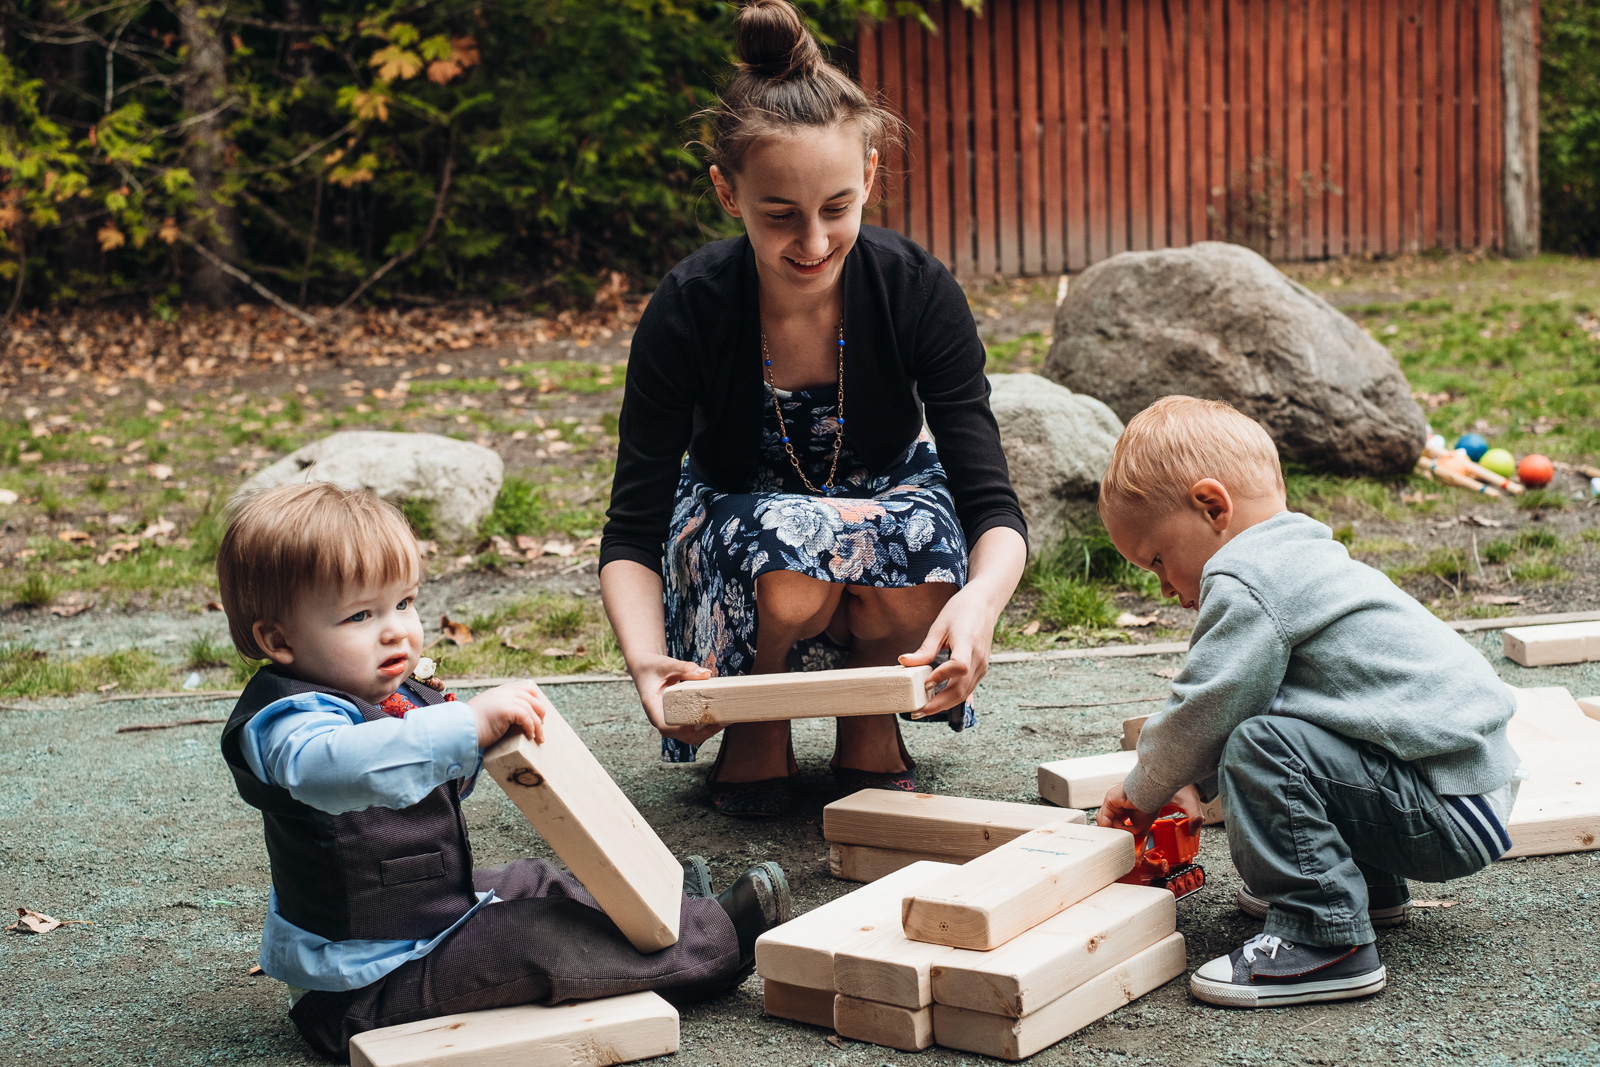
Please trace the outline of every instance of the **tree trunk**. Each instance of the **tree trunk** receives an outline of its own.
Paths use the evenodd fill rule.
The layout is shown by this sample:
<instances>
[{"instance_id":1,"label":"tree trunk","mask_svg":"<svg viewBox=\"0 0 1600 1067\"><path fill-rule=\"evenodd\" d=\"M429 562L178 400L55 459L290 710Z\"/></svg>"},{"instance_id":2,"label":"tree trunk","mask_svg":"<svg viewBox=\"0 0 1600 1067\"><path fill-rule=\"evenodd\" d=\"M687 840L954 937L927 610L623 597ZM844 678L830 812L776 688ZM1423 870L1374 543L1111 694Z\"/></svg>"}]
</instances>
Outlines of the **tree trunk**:
<instances>
[{"instance_id":1,"label":"tree trunk","mask_svg":"<svg viewBox=\"0 0 1600 1067\"><path fill-rule=\"evenodd\" d=\"M288 51L285 65L290 74L297 79L311 77L313 73L312 56L306 34L287 34ZM284 0L284 21L291 25L315 25L318 15L315 0Z\"/></svg>"},{"instance_id":2,"label":"tree trunk","mask_svg":"<svg viewBox=\"0 0 1600 1067\"><path fill-rule=\"evenodd\" d=\"M183 105L190 118L206 115L190 127L187 163L197 191L192 217L201 224L195 236L223 260L239 259L237 217L233 205L222 202L217 195L226 115L216 109L228 96L226 56L216 20L217 6L203 6L195 0L180 0L176 7L183 41L187 48ZM204 256L195 260L188 287L192 296L215 307L225 306L229 298L229 280L217 265Z\"/></svg>"},{"instance_id":3,"label":"tree trunk","mask_svg":"<svg viewBox=\"0 0 1600 1067\"><path fill-rule=\"evenodd\" d=\"M1536 0L1499 0L1503 95L1503 142L1504 146L1503 203L1504 230L1502 238L1505 253L1516 259L1538 254L1540 235L1540 201L1538 167L1538 50L1536 38Z\"/></svg>"}]
</instances>

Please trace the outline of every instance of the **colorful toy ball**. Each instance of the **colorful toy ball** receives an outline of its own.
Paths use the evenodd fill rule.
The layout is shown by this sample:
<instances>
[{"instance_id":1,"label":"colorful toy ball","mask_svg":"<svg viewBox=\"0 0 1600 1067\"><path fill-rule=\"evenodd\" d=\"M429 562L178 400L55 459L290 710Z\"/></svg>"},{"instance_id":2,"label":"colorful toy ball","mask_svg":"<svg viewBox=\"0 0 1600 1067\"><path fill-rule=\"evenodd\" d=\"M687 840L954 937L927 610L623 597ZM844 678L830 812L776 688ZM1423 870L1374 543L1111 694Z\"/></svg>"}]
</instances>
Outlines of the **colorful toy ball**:
<instances>
[{"instance_id":1,"label":"colorful toy ball","mask_svg":"<svg viewBox=\"0 0 1600 1067\"><path fill-rule=\"evenodd\" d=\"M1542 454L1530 454L1522 459L1517 468L1517 478L1528 488L1539 488L1548 485L1553 478L1554 470L1551 460Z\"/></svg>"},{"instance_id":2,"label":"colorful toy ball","mask_svg":"<svg viewBox=\"0 0 1600 1067\"><path fill-rule=\"evenodd\" d=\"M1482 458L1489 449L1487 441L1480 435L1473 433L1469 433L1460 436L1455 443L1454 448L1464 450L1471 461L1481 463Z\"/></svg>"},{"instance_id":3,"label":"colorful toy ball","mask_svg":"<svg viewBox=\"0 0 1600 1067\"><path fill-rule=\"evenodd\" d=\"M1481 466L1505 478L1515 477L1517 470L1516 460L1509 451L1501 448L1493 448L1483 453L1480 459L1476 461Z\"/></svg>"}]
</instances>

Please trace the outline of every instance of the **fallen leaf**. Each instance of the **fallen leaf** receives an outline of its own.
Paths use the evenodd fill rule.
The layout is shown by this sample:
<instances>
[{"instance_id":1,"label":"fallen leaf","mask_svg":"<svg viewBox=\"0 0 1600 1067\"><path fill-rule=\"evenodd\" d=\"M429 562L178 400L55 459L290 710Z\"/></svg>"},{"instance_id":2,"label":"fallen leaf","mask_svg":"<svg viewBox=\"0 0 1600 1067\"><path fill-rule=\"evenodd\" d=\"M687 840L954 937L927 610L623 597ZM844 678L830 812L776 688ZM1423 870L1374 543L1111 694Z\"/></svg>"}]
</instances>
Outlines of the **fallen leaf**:
<instances>
[{"instance_id":1,"label":"fallen leaf","mask_svg":"<svg viewBox=\"0 0 1600 1067\"><path fill-rule=\"evenodd\" d=\"M1149 626L1157 621L1158 615L1154 613L1144 616L1138 616L1125 612L1118 615L1114 622L1116 626L1126 628L1139 628Z\"/></svg>"},{"instance_id":2,"label":"fallen leaf","mask_svg":"<svg viewBox=\"0 0 1600 1067\"><path fill-rule=\"evenodd\" d=\"M474 636L467 625L450 619L447 615L443 615L440 622L442 639L457 646L472 643Z\"/></svg>"},{"instance_id":3,"label":"fallen leaf","mask_svg":"<svg viewBox=\"0 0 1600 1067\"><path fill-rule=\"evenodd\" d=\"M94 606L91 602L77 605L59 605L49 608L49 614L63 618L71 618L86 612Z\"/></svg>"},{"instance_id":4,"label":"fallen leaf","mask_svg":"<svg viewBox=\"0 0 1600 1067\"><path fill-rule=\"evenodd\" d=\"M145 443L144 439L137 439L125 445L124 451L129 453L134 452L143 447Z\"/></svg>"},{"instance_id":5,"label":"fallen leaf","mask_svg":"<svg viewBox=\"0 0 1600 1067\"><path fill-rule=\"evenodd\" d=\"M1484 518L1474 514L1469 514L1460 517L1458 521L1462 524L1481 527L1499 527L1504 525L1502 521Z\"/></svg>"},{"instance_id":6,"label":"fallen leaf","mask_svg":"<svg viewBox=\"0 0 1600 1067\"><path fill-rule=\"evenodd\" d=\"M28 451L19 453L19 462L26 463L35 463L40 462L43 458L42 452L38 451Z\"/></svg>"},{"instance_id":7,"label":"fallen leaf","mask_svg":"<svg viewBox=\"0 0 1600 1067\"><path fill-rule=\"evenodd\" d=\"M265 973L258 963L251 966L247 972L247 975L252 977L261 975Z\"/></svg>"},{"instance_id":8,"label":"fallen leaf","mask_svg":"<svg viewBox=\"0 0 1600 1067\"><path fill-rule=\"evenodd\" d=\"M430 540L419 540L417 544L419 555L423 557L438 556L438 545L436 541Z\"/></svg>"},{"instance_id":9,"label":"fallen leaf","mask_svg":"<svg viewBox=\"0 0 1600 1067\"><path fill-rule=\"evenodd\" d=\"M529 558L534 558L543 553L544 545L542 541L526 535L516 535L514 540L518 550L529 554Z\"/></svg>"},{"instance_id":10,"label":"fallen leaf","mask_svg":"<svg viewBox=\"0 0 1600 1067\"><path fill-rule=\"evenodd\" d=\"M556 647L548 647L541 650L540 655L552 658L562 658L572 656L581 655L585 650L584 646L580 644L571 649L563 649Z\"/></svg>"},{"instance_id":11,"label":"fallen leaf","mask_svg":"<svg viewBox=\"0 0 1600 1067\"><path fill-rule=\"evenodd\" d=\"M561 557L567 557L573 555L578 547L570 542L548 541L542 546L545 553Z\"/></svg>"},{"instance_id":12,"label":"fallen leaf","mask_svg":"<svg viewBox=\"0 0 1600 1067\"><path fill-rule=\"evenodd\" d=\"M210 600L205 603L205 610L211 612L219 612L224 610L223 606L218 601Z\"/></svg>"},{"instance_id":13,"label":"fallen leaf","mask_svg":"<svg viewBox=\"0 0 1600 1067\"><path fill-rule=\"evenodd\" d=\"M503 558L512 558L517 554L509 541L498 535L490 537L490 544L493 551L499 556Z\"/></svg>"},{"instance_id":14,"label":"fallen leaf","mask_svg":"<svg viewBox=\"0 0 1600 1067\"><path fill-rule=\"evenodd\" d=\"M108 448L116 446L113 438L103 435L92 435L89 439L89 444L97 447Z\"/></svg>"},{"instance_id":15,"label":"fallen leaf","mask_svg":"<svg viewBox=\"0 0 1600 1067\"><path fill-rule=\"evenodd\" d=\"M153 398L146 399L145 407L148 413L160 413L165 411L165 405L161 402Z\"/></svg>"},{"instance_id":16,"label":"fallen leaf","mask_svg":"<svg viewBox=\"0 0 1600 1067\"><path fill-rule=\"evenodd\" d=\"M87 920L59 920L26 907L20 907L15 910L20 919L5 929L19 933L46 934L61 926L71 924L93 924Z\"/></svg>"},{"instance_id":17,"label":"fallen leaf","mask_svg":"<svg viewBox=\"0 0 1600 1067\"><path fill-rule=\"evenodd\" d=\"M176 524L159 515L157 520L148 524L145 530L139 535L141 540L149 540L169 535L176 530Z\"/></svg>"},{"instance_id":18,"label":"fallen leaf","mask_svg":"<svg viewBox=\"0 0 1600 1067\"><path fill-rule=\"evenodd\" d=\"M77 530L68 530L57 533L58 539L69 544L84 546L93 546L94 541L85 531Z\"/></svg>"},{"instance_id":19,"label":"fallen leaf","mask_svg":"<svg viewBox=\"0 0 1600 1067\"><path fill-rule=\"evenodd\" d=\"M1155 676L1170 680L1176 677L1180 672L1181 668L1172 667L1157 670L1150 672Z\"/></svg>"},{"instance_id":20,"label":"fallen leaf","mask_svg":"<svg viewBox=\"0 0 1600 1067\"><path fill-rule=\"evenodd\" d=\"M586 548L593 547L598 547L602 542L601 536L592 536L581 542L580 547Z\"/></svg>"},{"instance_id":21,"label":"fallen leaf","mask_svg":"<svg viewBox=\"0 0 1600 1067\"><path fill-rule=\"evenodd\" d=\"M1528 599L1528 595L1504 595L1478 594L1473 598L1476 603L1488 605L1516 605L1525 603Z\"/></svg>"},{"instance_id":22,"label":"fallen leaf","mask_svg":"<svg viewBox=\"0 0 1600 1067\"><path fill-rule=\"evenodd\" d=\"M115 682L109 682L96 687L96 691L102 693L109 692L119 687L119 683Z\"/></svg>"},{"instance_id":23,"label":"fallen leaf","mask_svg":"<svg viewBox=\"0 0 1600 1067\"><path fill-rule=\"evenodd\" d=\"M1452 900L1440 899L1438 900L1421 900L1413 901L1413 906L1419 908L1450 908L1458 905L1460 901Z\"/></svg>"},{"instance_id":24,"label":"fallen leaf","mask_svg":"<svg viewBox=\"0 0 1600 1067\"><path fill-rule=\"evenodd\" d=\"M497 635L505 648L515 651L525 651L525 646L515 643L516 635L510 627L503 627L501 630L497 631Z\"/></svg>"},{"instance_id":25,"label":"fallen leaf","mask_svg":"<svg viewBox=\"0 0 1600 1067\"><path fill-rule=\"evenodd\" d=\"M1419 492L1406 493L1402 494L1401 501L1404 504L1419 504L1432 501L1437 501L1442 499L1442 495L1435 493L1425 493L1418 491Z\"/></svg>"},{"instance_id":26,"label":"fallen leaf","mask_svg":"<svg viewBox=\"0 0 1600 1067\"><path fill-rule=\"evenodd\" d=\"M172 467L164 464L152 463L145 466L146 472L153 478L159 481L164 481L172 477L174 470Z\"/></svg>"},{"instance_id":27,"label":"fallen leaf","mask_svg":"<svg viewBox=\"0 0 1600 1067\"><path fill-rule=\"evenodd\" d=\"M1041 620L1036 619L1029 622L1021 631L1022 635L1027 636L1034 636L1040 631L1041 625Z\"/></svg>"},{"instance_id":28,"label":"fallen leaf","mask_svg":"<svg viewBox=\"0 0 1600 1067\"><path fill-rule=\"evenodd\" d=\"M835 1048L843 1049L843 1042L837 1034L827 1036L826 1041Z\"/></svg>"}]
</instances>

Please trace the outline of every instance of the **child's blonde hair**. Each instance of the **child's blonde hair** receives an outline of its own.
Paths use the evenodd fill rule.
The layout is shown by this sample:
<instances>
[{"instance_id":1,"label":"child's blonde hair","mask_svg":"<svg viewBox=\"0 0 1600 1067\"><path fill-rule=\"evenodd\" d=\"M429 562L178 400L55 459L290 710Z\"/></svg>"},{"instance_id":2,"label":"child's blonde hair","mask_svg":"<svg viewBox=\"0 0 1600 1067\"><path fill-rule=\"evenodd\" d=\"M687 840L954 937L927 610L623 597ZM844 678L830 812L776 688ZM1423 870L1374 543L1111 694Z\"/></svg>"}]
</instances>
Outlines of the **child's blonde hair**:
<instances>
[{"instance_id":1,"label":"child's blonde hair","mask_svg":"<svg viewBox=\"0 0 1600 1067\"><path fill-rule=\"evenodd\" d=\"M1102 519L1112 511L1161 512L1186 507L1191 486L1205 478L1214 478L1240 498L1257 498L1285 491L1285 486L1276 446L1262 426L1225 402L1178 395L1161 398L1134 416L1117 441L1110 463L1102 478L1098 506Z\"/></svg>"},{"instance_id":2,"label":"child's blonde hair","mask_svg":"<svg viewBox=\"0 0 1600 1067\"><path fill-rule=\"evenodd\" d=\"M221 599L235 647L246 659L266 659L252 632L256 621L279 622L286 616L294 599L312 585L339 587L414 580L420 576L420 559L414 534L400 510L368 491L346 489L327 481L282 486L254 493L236 502L216 560Z\"/></svg>"}]
</instances>

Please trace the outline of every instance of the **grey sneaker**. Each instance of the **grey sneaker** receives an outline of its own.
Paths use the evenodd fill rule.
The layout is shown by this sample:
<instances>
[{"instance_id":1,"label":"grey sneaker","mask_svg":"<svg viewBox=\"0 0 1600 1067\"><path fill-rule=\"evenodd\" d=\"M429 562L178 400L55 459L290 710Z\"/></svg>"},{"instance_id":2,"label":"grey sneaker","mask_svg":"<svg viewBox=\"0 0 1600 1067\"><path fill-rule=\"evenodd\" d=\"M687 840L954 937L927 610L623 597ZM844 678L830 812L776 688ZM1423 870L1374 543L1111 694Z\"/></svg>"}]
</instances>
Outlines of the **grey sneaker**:
<instances>
[{"instance_id":1,"label":"grey sneaker","mask_svg":"<svg viewBox=\"0 0 1600 1067\"><path fill-rule=\"evenodd\" d=\"M1202 1001L1223 1006L1245 1008L1274 1007L1313 1002L1343 1000L1375 994L1386 987L1386 970L1379 960L1375 945L1328 947L1297 945L1264 933L1251 938L1230 955L1214 958L1191 975L1191 992Z\"/></svg>"},{"instance_id":2,"label":"grey sneaker","mask_svg":"<svg viewBox=\"0 0 1600 1067\"><path fill-rule=\"evenodd\" d=\"M1368 915L1373 926L1381 928L1395 927L1407 923L1413 907L1408 887L1402 886L1368 886L1369 900ZM1270 909L1270 902L1253 894L1248 885L1241 885L1237 892L1237 902L1240 910L1256 919L1264 920Z\"/></svg>"}]
</instances>

